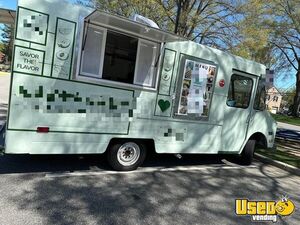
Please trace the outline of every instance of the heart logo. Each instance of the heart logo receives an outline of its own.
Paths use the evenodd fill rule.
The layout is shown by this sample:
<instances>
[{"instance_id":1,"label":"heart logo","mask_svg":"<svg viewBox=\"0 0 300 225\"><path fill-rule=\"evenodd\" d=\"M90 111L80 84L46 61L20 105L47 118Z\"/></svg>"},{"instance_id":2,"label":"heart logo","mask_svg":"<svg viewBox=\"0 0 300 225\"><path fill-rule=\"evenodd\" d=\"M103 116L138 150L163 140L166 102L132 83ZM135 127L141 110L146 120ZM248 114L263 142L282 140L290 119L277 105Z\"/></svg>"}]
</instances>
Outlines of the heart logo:
<instances>
[{"instance_id":1,"label":"heart logo","mask_svg":"<svg viewBox=\"0 0 300 225\"><path fill-rule=\"evenodd\" d=\"M158 104L162 112L166 111L170 106L170 102L167 100L160 99L158 102Z\"/></svg>"}]
</instances>

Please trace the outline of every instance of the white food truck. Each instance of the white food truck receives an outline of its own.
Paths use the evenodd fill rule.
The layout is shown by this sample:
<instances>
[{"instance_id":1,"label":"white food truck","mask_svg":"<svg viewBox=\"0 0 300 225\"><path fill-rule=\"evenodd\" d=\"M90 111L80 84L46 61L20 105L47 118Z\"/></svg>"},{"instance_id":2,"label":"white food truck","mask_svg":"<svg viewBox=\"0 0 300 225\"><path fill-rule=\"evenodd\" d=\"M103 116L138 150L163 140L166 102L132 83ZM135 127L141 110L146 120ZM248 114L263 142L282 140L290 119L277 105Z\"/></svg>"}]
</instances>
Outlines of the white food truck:
<instances>
[{"instance_id":1,"label":"white food truck","mask_svg":"<svg viewBox=\"0 0 300 225\"><path fill-rule=\"evenodd\" d=\"M140 22L140 16L136 21L59 0L19 0L18 4L15 34L5 153L10 154L89 154L106 153L110 165L117 170L134 170L145 160L147 150L153 150L157 153L188 154L238 154L242 163L250 165L256 143L269 148L273 146L276 130L276 123L265 109L265 98L264 77L267 69L264 65L238 57L216 49L198 44L144 23Z\"/></svg>"}]
</instances>

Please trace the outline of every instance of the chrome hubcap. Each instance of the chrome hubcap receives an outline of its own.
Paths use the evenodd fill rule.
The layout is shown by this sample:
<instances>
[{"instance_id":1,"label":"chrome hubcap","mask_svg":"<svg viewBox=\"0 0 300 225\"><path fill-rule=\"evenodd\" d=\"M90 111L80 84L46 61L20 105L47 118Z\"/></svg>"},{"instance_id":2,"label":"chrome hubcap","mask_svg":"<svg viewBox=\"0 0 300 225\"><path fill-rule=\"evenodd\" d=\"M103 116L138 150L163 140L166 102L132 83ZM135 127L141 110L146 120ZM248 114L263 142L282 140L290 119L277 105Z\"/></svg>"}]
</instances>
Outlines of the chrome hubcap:
<instances>
[{"instance_id":1,"label":"chrome hubcap","mask_svg":"<svg viewBox=\"0 0 300 225\"><path fill-rule=\"evenodd\" d=\"M137 162L140 156L140 150L139 146L135 143L131 142L127 142L120 146L117 153L117 158L119 163L124 166L128 166L132 165Z\"/></svg>"}]
</instances>

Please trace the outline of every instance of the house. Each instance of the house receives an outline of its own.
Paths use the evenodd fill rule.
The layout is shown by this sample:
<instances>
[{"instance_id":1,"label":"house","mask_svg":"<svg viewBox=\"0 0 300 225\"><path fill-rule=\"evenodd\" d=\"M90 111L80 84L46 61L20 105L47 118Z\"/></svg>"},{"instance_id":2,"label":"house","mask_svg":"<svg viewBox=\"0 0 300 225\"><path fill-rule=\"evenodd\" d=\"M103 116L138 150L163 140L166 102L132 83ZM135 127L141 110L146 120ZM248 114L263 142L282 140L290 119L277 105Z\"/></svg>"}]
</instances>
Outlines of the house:
<instances>
[{"instance_id":1,"label":"house","mask_svg":"<svg viewBox=\"0 0 300 225\"><path fill-rule=\"evenodd\" d=\"M275 86L272 86L268 88L267 89L266 104L267 108L270 112L275 114L279 112L282 99L282 95Z\"/></svg>"}]
</instances>

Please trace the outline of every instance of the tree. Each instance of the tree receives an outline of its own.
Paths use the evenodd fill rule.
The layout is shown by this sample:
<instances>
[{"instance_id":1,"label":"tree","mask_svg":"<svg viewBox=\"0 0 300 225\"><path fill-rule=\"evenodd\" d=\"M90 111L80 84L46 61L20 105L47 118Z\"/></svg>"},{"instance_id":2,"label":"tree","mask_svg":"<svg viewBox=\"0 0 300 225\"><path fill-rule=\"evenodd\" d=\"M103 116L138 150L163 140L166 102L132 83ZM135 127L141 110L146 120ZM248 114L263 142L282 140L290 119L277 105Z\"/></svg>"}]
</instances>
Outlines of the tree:
<instances>
[{"instance_id":1,"label":"tree","mask_svg":"<svg viewBox=\"0 0 300 225\"><path fill-rule=\"evenodd\" d=\"M12 41L13 34L13 30L11 26L4 23L3 28L1 28L2 32L1 37L2 35L2 43L0 51L4 54L5 54L6 62L11 62L12 57L12 53L13 39Z\"/></svg>"},{"instance_id":2,"label":"tree","mask_svg":"<svg viewBox=\"0 0 300 225\"><path fill-rule=\"evenodd\" d=\"M159 25L161 29L170 31L199 43L225 49L231 44L236 30L234 26L234 22L236 19L236 10L239 6L236 1L230 0L221 0L217 1L211 0L141 0L124 0L120 1L114 0L79 0L79 4L94 5L96 1L96 7L109 12L122 16L129 17L136 13L153 20Z\"/></svg>"},{"instance_id":3,"label":"tree","mask_svg":"<svg viewBox=\"0 0 300 225\"><path fill-rule=\"evenodd\" d=\"M277 50L277 54L282 56L282 66L292 68L296 70L296 92L294 98L293 110L293 114L295 117L298 113L300 106L300 0L295 0L291 1L285 0L275 0L273 1L268 1L269 15L271 19L269 25L273 30L272 34L270 38L270 42L275 46Z\"/></svg>"},{"instance_id":4,"label":"tree","mask_svg":"<svg viewBox=\"0 0 300 225\"><path fill-rule=\"evenodd\" d=\"M169 27L171 27L173 32L179 35L186 37L199 43L217 47L223 49L227 48L231 44L235 29L234 24L236 13L239 6L236 1L224 0L217 1L209 0L188 0L166 1L157 0L157 2L163 9L169 22Z\"/></svg>"},{"instance_id":5,"label":"tree","mask_svg":"<svg viewBox=\"0 0 300 225\"><path fill-rule=\"evenodd\" d=\"M289 69L289 71L296 70L296 90L294 98L293 115L296 116L300 106L300 0L295 0L291 1L287 0L270 0L266 1L252 0L244 0L241 10L242 19L237 22L237 26L240 34L240 39L233 47L231 50L233 53L249 59L257 61L266 65L270 68L276 69L277 72Z\"/></svg>"},{"instance_id":6,"label":"tree","mask_svg":"<svg viewBox=\"0 0 300 225\"><path fill-rule=\"evenodd\" d=\"M296 89L294 88L291 90L289 90L282 92L283 97L282 98L283 101L287 103L286 104L289 106L292 106L293 104L294 98L296 91Z\"/></svg>"},{"instance_id":7,"label":"tree","mask_svg":"<svg viewBox=\"0 0 300 225\"><path fill-rule=\"evenodd\" d=\"M238 42L236 42L230 50L232 53L251 60L256 61L265 65L269 68L273 67L276 61L276 57L274 54L274 45L269 42L269 38L271 31L270 27L266 25L266 10L264 1L256 0L248 0L243 3L240 7L240 20L236 22L236 26L238 30Z\"/></svg>"}]
</instances>

